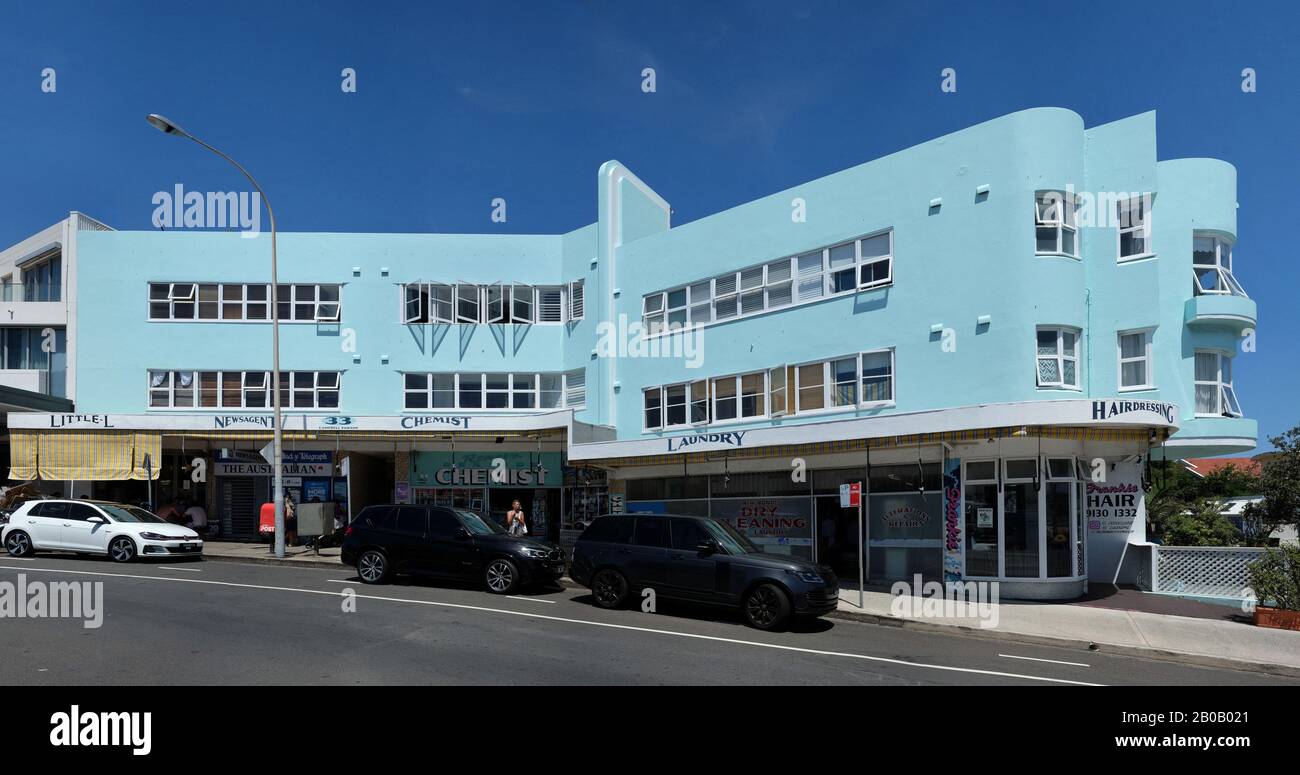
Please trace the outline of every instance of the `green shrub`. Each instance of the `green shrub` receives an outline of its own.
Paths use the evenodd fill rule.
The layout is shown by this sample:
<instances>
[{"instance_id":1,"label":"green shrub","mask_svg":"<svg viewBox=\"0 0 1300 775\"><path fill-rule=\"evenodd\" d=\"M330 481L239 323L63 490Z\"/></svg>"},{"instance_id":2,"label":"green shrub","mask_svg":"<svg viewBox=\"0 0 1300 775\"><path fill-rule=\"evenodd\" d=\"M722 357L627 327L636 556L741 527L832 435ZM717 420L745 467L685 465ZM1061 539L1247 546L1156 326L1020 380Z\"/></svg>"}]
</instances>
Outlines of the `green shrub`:
<instances>
[{"instance_id":1,"label":"green shrub","mask_svg":"<svg viewBox=\"0 0 1300 775\"><path fill-rule=\"evenodd\" d=\"M1251 587L1260 604L1273 606L1284 609L1300 611L1300 547L1286 546L1278 549L1270 549L1266 555L1248 566Z\"/></svg>"}]
</instances>

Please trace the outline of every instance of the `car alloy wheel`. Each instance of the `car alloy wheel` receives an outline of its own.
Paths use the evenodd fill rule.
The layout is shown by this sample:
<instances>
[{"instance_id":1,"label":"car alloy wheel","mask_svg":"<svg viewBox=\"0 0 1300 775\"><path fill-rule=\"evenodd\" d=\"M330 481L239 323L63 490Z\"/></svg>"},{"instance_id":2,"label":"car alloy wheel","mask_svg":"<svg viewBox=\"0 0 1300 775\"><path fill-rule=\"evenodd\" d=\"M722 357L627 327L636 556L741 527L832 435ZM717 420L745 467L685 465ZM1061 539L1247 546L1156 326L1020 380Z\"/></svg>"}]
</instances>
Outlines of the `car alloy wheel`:
<instances>
[{"instance_id":1,"label":"car alloy wheel","mask_svg":"<svg viewBox=\"0 0 1300 775\"><path fill-rule=\"evenodd\" d=\"M358 574L363 582L372 584L381 582L385 577L387 569L385 556L378 551L368 550L362 554L358 562Z\"/></svg>"},{"instance_id":2,"label":"car alloy wheel","mask_svg":"<svg viewBox=\"0 0 1300 775\"><path fill-rule=\"evenodd\" d=\"M6 549L11 556L18 557L22 557L28 555L31 551L31 545L30 538L24 532L15 532L9 536L6 545Z\"/></svg>"},{"instance_id":3,"label":"car alloy wheel","mask_svg":"<svg viewBox=\"0 0 1300 775\"><path fill-rule=\"evenodd\" d=\"M606 568L598 572L593 579L592 584L593 597L598 605L603 608L612 609L620 607L625 601L628 589L627 581L621 573L615 570Z\"/></svg>"},{"instance_id":4,"label":"car alloy wheel","mask_svg":"<svg viewBox=\"0 0 1300 775\"><path fill-rule=\"evenodd\" d=\"M747 621L756 628L767 630L775 629L787 618L789 611L789 603L783 592L772 584L762 584L749 593L745 601L744 610Z\"/></svg>"},{"instance_id":5,"label":"car alloy wheel","mask_svg":"<svg viewBox=\"0 0 1300 775\"><path fill-rule=\"evenodd\" d=\"M509 561L502 559L496 559L489 563L485 572L486 583L490 591L501 594L511 591L515 586L517 574L515 568Z\"/></svg>"},{"instance_id":6,"label":"car alloy wheel","mask_svg":"<svg viewBox=\"0 0 1300 775\"><path fill-rule=\"evenodd\" d=\"M110 544L109 553L112 560L116 562L123 563L129 562L135 557L135 547L130 538L122 537L115 540Z\"/></svg>"}]
</instances>

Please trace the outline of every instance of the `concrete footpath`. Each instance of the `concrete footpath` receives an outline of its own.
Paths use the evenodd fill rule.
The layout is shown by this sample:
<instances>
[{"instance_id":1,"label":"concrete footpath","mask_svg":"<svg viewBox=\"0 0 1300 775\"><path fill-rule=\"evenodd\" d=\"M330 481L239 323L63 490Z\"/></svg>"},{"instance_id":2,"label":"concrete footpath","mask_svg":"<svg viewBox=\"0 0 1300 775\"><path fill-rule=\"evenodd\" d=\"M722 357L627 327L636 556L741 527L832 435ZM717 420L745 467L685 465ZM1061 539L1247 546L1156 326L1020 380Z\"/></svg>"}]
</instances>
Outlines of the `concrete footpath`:
<instances>
[{"instance_id":1,"label":"concrete footpath","mask_svg":"<svg viewBox=\"0 0 1300 775\"><path fill-rule=\"evenodd\" d=\"M884 588L867 589L861 609L857 589L843 589L836 616L887 625L950 632L958 630L975 636L1080 648L1108 652L1300 677L1300 632L1261 628L1233 616L1234 610L1217 606L1213 609L1224 613L1218 617L1178 615L1134 608L1161 608L1159 597L1132 593L1106 608L1086 601L1080 604L1019 601L1002 602L985 610L986 617L932 616L925 611L922 600L913 598L909 605L896 605L893 596ZM340 551L336 546L319 551L287 546L285 559L276 559L265 543L208 542L203 550L207 560L295 566L341 568ZM562 581L567 585L574 584L566 577Z\"/></svg>"},{"instance_id":2,"label":"concrete footpath","mask_svg":"<svg viewBox=\"0 0 1300 775\"><path fill-rule=\"evenodd\" d=\"M977 636L1058 645L1071 645L1089 650L1169 659L1205 665L1300 676L1300 632L1258 627L1229 615L1233 610L1224 607L1225 615L1220 618L1175 615L1084 604L1050 602L1010 601L988 606L980 617L972 610L969 616L931 615L948 612L927 612L922 598L902 598L898 604L887 589L867 589L861 608L857 588L842 590L837 615L896 626L943 631L957 628Z\"/></svg>"}]
</instances>

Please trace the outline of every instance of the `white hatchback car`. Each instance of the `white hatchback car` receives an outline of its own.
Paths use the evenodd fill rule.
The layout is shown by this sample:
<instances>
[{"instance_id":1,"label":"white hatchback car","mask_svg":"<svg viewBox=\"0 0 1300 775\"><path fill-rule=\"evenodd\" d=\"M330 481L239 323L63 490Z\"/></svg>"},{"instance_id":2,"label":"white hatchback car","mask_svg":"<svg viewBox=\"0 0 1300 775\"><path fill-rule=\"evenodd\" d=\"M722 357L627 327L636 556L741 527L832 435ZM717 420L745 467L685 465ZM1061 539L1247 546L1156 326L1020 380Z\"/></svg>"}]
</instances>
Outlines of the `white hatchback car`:
<instances>
[{"instance_id":1,"label":"white hatchback car","mask_svg":"<svg viewBox=\"0 0 1300 775\"><path fill-rule=\"evenodd\" d=\"M63 551L106 555L116 562L129 562L139 557L202 557L203 541L196 532L186 527L170 523L138 507L99 501L53 499L28 501L15 510L0 536L0 541L11 556L22 557L39 550Z\"/></svg>"}]
</instances>

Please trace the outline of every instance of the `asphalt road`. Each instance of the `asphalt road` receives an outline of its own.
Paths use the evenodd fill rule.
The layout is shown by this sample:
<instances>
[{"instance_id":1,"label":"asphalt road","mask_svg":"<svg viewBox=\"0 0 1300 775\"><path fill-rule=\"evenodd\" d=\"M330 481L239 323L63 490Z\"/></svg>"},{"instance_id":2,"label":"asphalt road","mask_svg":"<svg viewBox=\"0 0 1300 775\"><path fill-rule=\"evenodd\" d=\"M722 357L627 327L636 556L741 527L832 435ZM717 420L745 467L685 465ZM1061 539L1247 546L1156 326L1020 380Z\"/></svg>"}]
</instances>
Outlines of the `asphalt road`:
<instances>
[{"instance_id":1,"label":"asphalt road","mask_svg":"<svg viewBox=\"0 0 1300 775\"><path fill-rule=\"evenodd\" d=\"M0 584L17 580L103 582L103 626L88 630L79 619L0 619L0 685L281 685L551 684L1036 685L1300 685L1300 680L1156 660L953 634L925 632L840 619L819 619L787 633L763 633L747 627L729 612L660 602L658 613L598 610L583 589L548 588L513 597L494 596L470 587L407 580L381 587L361 585L350 568L299 568L219 562L117 565L102 559L51 555L21 561L0 553Z\"/></svg>"}]
</instances>

